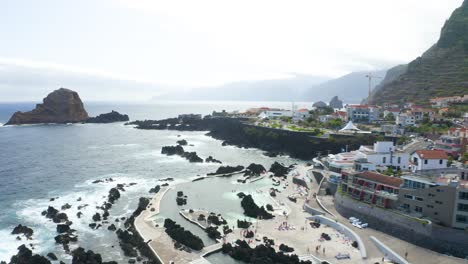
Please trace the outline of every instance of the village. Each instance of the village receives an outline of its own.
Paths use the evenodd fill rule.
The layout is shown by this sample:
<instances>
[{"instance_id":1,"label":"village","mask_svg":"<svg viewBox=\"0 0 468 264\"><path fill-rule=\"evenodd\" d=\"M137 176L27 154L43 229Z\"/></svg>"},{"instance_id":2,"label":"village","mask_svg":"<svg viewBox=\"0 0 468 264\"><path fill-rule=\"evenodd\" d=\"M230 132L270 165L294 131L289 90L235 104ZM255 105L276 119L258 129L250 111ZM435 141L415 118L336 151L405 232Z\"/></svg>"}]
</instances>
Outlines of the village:
<instances>
[{"instance_id":1,"label":"village","mask_svg":"<svg viewBox=\"0 0 468 264\"><path fill-rule=\"evenodd\" d=\"M312 137L326 138L335 135L354 137L361 135L380 135L373 145L364 145L352 150L345 145L340 153L320 153L310 162L296 167L282 183L285 189L282 195L267 198L273 199L276 206L270 206L281 218L275 220L257 219L253 241L261 241L261 237L267 235L295 248L300 260L320 263L421 263L422 258L427 263L461 263L467 258L468 202L467 133L468 116L467 111L468 95L458 97L433 98L430 106L418 106L413 104L376 106L366 105L345 105L336 97L328 104L321 102L316 103L309 109L295 109L294 103L290 109L253 108L243 112L215 112L203 118L240 118L251 125L277 130L285 130L308 134ZM180 255L177 250L166 247L162 254L168 256L161 262L170 263L175 258L182 262L199 263L208 263L205 257L214 252L225 249L223 245L246 239L235 230L232 234L227 233L220 242L199 252ZM320 245L303 244L312 237L323 239L323 230L304 232L308 227L321 224L348 246L328 245L333 248L328 255L319 252ZM209 226L196 220L201 212L185 210L184 217L195 224ZM294 238L278 230L282 223L294 223ZM201 115L179 115L179 119L202 119ZM139 223L146 229L153 221ZM151 209L146 217L150 217L155 209ZM258 242L249 246L254 247L265 242ZM273 188L280 183L273 179Z\"/></svg>"}]
</instances>

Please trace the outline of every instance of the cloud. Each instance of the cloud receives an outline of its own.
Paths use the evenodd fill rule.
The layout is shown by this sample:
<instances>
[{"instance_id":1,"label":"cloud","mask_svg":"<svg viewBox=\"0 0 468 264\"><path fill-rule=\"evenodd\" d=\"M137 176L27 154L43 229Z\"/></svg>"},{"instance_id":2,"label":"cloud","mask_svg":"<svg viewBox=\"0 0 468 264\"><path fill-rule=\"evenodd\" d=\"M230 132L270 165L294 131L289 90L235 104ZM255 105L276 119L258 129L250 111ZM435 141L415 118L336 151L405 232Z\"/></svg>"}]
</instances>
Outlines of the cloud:
<instances>
[{"instance_id":1,"label":"cloud","mask_svg":"<svg viewBox=\"0 0 468 264\"><path fill-rule=\"evenodd\" d=\"M0 101L36 101L41 99L50 92L60 87L65 87L77 91L84 100L93 101L139 101L146 100L171 88L170 86L157 84L156 83L117 76L97 70L84 69L63 65L14 59L0 58Z\"/></svg>"}]
</instances>

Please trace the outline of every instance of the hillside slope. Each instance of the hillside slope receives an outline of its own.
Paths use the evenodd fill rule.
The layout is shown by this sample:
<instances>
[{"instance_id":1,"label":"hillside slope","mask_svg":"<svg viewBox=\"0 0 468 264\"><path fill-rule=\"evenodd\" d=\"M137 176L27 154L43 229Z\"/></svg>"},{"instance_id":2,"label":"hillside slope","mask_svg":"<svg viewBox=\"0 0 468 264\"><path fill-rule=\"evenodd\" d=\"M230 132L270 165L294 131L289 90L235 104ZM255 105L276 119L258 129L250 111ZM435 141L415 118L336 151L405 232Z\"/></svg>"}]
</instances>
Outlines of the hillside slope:
<instances>
[{"instance_id":1,"label":"hillside slope","mask_svg":"<svg viewBox=\"0 0 468 264\"><path fill-rule=\"evenodd\" d=\"M407 101L411 101L421 104L427 103L430 98L441 96L447 96L468 94L468 0L465 0L461 7L457 8L446 22L442 29L439 41L428 50L421 56L411 62L405 67L400 65L395 68L391 69L382 83L382 86L375 89L371 97L371 102L379 104L384 103L401 103Z\"/></svg>"}]
</instances>

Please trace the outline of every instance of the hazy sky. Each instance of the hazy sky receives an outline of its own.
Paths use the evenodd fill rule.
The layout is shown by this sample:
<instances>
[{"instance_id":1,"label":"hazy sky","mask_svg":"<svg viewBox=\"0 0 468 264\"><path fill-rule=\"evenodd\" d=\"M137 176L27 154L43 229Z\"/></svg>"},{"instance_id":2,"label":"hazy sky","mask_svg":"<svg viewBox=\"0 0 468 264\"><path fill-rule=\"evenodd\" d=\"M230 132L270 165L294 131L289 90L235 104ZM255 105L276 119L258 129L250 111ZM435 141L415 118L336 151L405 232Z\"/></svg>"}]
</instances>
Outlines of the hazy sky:
<instances>
[{"instance_id":1,"label":"hazy sky","mask_svg":"<svg viewBox=\"0 0 468 264\"><path fill-rule=\"evenodd\" d=\"M41 99L48 92L61 86L72 88L90 100L143 100L165 89L182 86L187 87L213 85L240 80L283 78L293 73L335 77L354 71L381 69L408 62L418 56L437 41L443 23L455 8L461 5L462 0L289 0L285 1L263 0L189 0L185 1L129 0L82 0L76 1L54 0L0 0L0 101L24 101Z\"/></svg>"}]
</instances>

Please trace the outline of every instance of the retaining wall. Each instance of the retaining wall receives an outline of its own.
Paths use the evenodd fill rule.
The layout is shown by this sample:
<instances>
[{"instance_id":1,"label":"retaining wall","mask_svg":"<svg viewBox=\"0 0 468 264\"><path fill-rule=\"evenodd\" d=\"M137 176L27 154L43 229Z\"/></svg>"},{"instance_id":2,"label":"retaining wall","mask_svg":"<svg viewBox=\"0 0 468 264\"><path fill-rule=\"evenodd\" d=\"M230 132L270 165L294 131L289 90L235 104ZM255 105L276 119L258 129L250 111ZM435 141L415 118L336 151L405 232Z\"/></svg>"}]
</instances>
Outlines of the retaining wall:
<instances>
[{"instance_id":1,"label":"retaining wall","mask_svg":"<svg viewBox=\"0 0 468 264\"><path fill-rule=\"evenodd\" d=\"M398 264L410 264L406 260L391 249L376 238L374 236L370 236L370 238L374 243L379 250L386 255L386 259L387 258L394 262Z\"/></svg>"},{"instance_id":2,"label":"retaining wall","mask_svg":"<svg viewBox=\"0 0 468 264\"><path fill-rule=\"evenodd\" d=\"M335 208L341 215L347 218L353 216L358 218L365 222L369 223L369 227L378 230L416 245L444 254L449 254L455 256L465 258L468 254L468 232L447 227L431 224L424 224L410 217L398 214L389 210L384 209L356 201L344 195L337 193L335 196Z\"/></svg>"},{"instance_id":3,"label":"retaining wall","mask_svg":"<svg viewBox=\"0 0 468 264\"><path fill-rule=\"evenodd\" d=\"M320 221L321 224L325 224L341 232L346 235L346 236L352 240L357 242L358 244L358 248L360 252L362 258L365 259L367 258L367 254L364 243L362 241L360 237L356 233L346 226L336 221L326 217L322 215L311 216L312 219Z\"/></svg>"}]
</instances>

